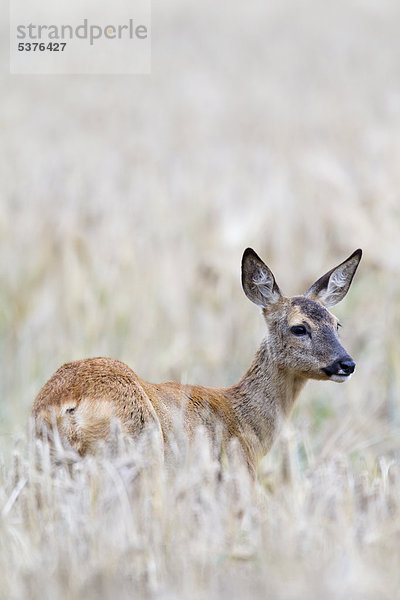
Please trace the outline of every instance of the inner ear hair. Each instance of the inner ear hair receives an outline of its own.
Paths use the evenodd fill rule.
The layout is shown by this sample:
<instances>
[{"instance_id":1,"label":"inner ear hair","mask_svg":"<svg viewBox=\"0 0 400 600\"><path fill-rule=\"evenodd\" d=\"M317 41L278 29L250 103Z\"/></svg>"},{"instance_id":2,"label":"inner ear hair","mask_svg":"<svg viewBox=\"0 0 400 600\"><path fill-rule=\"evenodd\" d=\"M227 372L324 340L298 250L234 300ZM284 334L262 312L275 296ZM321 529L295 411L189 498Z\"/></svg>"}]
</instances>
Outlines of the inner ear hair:
<instances>
[{"instance_id":1,"label":"inner ear hair","mask_svg":"<svg viewBox=\"0 0 400 600\"><path fill-rule=\"evenodd\" d=\"M253 302L259 306L266 308L272 303L276 302L281 297L281 293L274 276L272 272L269 268L255 252L252 248L247 248L243 254L242 263L242 283L243 289L247 297Z\"/></svg>"},{"instance_id":2,"label":"inner ear hair","mask_svg":"<svg viewBox=\"0 0 400 600\"><path fill-rule=\"evenodd\" d=\"M320 301L324 306L329 307L334 305L341 301L347 293L352 281L362 256L362 250L358 249L344 261L326 273L311 286L304 294L307 297Z\"/></svg>"}]
</instances>

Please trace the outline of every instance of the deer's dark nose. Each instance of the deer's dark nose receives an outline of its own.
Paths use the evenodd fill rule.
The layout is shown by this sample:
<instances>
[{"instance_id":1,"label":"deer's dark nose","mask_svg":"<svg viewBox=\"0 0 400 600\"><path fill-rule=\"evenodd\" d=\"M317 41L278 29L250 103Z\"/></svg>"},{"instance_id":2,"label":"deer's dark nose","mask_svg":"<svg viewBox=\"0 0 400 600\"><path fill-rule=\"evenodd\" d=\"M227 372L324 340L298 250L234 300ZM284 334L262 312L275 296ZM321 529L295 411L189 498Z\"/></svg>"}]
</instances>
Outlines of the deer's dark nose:
<instances>
[{"instance_id":1,"label":"deer's dark nose","mask_svg":"<svg viewBox=\"0 0 400 600\"><path fill-rule=\"evenodd\" d=\"M347 359L338 361L339 363L339 369L346 375L348 375L353 373L355 369L355 362L351 359Z\"/></svg>"},{"instance_id":2,"label":"deer's dark nose","mask_svg":"<svg viewBox=\"0 0 400 600\"><path fill-rule=\"evenodd\" d=\"M345 356L329 365L329 366L322 369L330 378L333 375L343 375L347 376L352 374L355 369L355 363L350 356Z\"/></svg>"}]
</instances>

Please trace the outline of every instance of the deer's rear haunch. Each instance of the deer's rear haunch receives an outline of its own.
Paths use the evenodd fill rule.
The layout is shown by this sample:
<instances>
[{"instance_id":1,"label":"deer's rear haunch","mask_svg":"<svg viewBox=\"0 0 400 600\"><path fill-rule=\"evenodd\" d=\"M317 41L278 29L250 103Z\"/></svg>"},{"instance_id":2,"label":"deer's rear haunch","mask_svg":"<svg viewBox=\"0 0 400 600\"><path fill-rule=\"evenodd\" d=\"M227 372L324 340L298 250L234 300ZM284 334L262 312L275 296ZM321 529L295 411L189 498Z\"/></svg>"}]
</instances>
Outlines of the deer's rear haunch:
<instances>
[{"instance_id":1,"label":"deer's rear haunch","mask_svg":"<svg viewBox=\"0 0 400 600\"><path fill-rule=\"evenodd\" d=\"M246 296L262 309L266 325L266 336L256 354L250 367L237 384L226 388L214 388L185 385L173 382L154 384L141 380L125 363L107 358L84 359L64 365L48 380L35 399L32 413L39 431L45 425L52 427L56 425L62 440L83 454L94 449L98 441L108 439L112 419L118 419L125 434L136 436L150 424L157 429L163 440L167 440L179 413L190 436L199 425L203 426L213 439L219 434L219 443L226 444L233 436L238 439L250 469L254 471L258 460L270 449L285 417L289 415L300 392L308 378L341 382L349 379L355 368L355 363L340 343L338 336L339 320L326 309L341 301L348 290L363 253L357 249L350 257L316 281L303 295L288 298L283 296L271 271L252 249L246 249L242 261L242 284Z\"/></svg>"}]
</instances>

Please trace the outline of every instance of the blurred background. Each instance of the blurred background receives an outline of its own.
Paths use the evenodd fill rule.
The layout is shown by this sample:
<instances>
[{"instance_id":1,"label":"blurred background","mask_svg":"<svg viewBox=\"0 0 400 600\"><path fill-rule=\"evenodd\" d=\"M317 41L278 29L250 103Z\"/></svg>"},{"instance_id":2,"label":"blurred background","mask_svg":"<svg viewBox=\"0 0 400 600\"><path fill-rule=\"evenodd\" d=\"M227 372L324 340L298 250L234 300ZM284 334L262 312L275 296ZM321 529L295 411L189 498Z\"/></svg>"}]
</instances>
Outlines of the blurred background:
<instances>
[{"instance_id":1,"label":"blurred background","mask_svg":"<svg viewBox=\"0 0 400 600\"><path fill-rule=\"evenodd\" d=\"M264 332L262 318L240 289L240 263L243 250L251 245L273 271L281 288L288 296L302 293L312 282L360 246L365 254L350 293L334 311L343 322L342 341L357 362L357 371L349 384L310 383L301 398L291 423L295 431L308 431L312 452L321 452L330 444L339 444L344 452L396 452L399 426L400 176L400 5L395 0L273 1L232 2L153 1L151 76L10 76L4 59L0 100L0 441L7 443L13 433L24 430L36 392L63 362L91 356L111 356L127 362L140 376L153 382L171 379L208 385L230 385L240 378L249 365ZM7 23L2 25L5 40Z\"/></svg>"}]
</instances>

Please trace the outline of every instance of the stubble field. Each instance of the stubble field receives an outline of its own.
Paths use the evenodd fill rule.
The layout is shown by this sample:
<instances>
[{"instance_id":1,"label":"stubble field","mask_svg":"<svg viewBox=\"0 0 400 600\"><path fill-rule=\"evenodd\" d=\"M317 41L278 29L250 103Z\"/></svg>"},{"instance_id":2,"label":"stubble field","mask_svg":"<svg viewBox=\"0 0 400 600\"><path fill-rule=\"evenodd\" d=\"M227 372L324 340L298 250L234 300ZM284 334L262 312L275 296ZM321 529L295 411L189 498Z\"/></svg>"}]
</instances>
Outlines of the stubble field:
<instances>
[{"instance_id":1,"label":"stubble field","mask_svg":"<svg viewBox=\"0 0 400 600\"><path fill-rule=\"evenodd\" d=\"M394 599L400 597L400 352L399 348L400 292L400 74L399 7L395 1L305 2L202 3L171 1L153 4L152 76L12 76L1 75L0 214L0 598L191 598L274 598ZM246 246L252 246L271 267L283 292L294 296L360 246L365 254L347 299L333 310L343 324L342 341L358 364L349 384L309 382L277 445L261 463L256 486L234 460L219 479L218 468L200 437L191 446L183 439L175 470L161 468L157 448L134 446L119 440L100 456L76 462L65 456L52 466L46 449L30 440L28 420L34 396L49 376L64 362L89 356L111 356L127 362L140 376L151 381L176 380L215 386L235 383L246 370L264 334L262 318L240 290L240 258Z\"/></svg>"}]
</instances>

